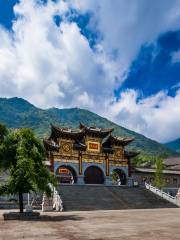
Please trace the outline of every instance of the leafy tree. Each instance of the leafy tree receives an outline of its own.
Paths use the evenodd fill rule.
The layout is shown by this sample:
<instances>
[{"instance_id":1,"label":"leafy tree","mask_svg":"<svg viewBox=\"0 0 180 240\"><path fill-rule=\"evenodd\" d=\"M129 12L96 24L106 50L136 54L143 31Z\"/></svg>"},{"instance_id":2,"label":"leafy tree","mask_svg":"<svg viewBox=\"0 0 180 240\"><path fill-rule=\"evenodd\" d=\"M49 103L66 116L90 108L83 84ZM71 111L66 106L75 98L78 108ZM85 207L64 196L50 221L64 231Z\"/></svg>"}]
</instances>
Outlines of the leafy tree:
<instances>
[{"instance_id":1,"label":"leafy tree","mask_svg":"<svg viewBox=\"0 0 180 240\"><path fill-rule=\"evenodd\" d=\"M7 183L0 187L0 193L11 194L19 194L19 202L20 212L23 212L23 193L27 193L31 191L40 191L45 192L50 197L51 191L49 183L55 184L55 178L50 173L46 167L43 162L46 156L45 150L40 140L36 137L31 129L19 129L21 130L10 131L4 135L4 138L0 145L0 158L1 168L9 170L9 177Z\"/></svg>"},{"instance_id":2,"label":"leafy tree","mask_svg":"<svg viewBox=\"0 0 180 240\"><path fill-rule=\"evenodd\" d=\"M119 176L117 172L113 171L112 170L111 177L111 178L113 182L117 182L117 181L119 178Z\"/></svg>"},{"instance_id":3,"label":"leafy tree","mask_svg":"<svg viewBox=\"0 0 180 240\"><path fill-rule=\"evenodd\" d=\"M165 159L163 158L167 158L167 155L162 154L160 155L148 155L142 152L141 153L132 159L132 162L133 166L138 167L154 167L156 166L157 158L161 159L159 158L161 158Z\"/></svg>"},{"instance_id":4,"label":"leafy tree","mask_svg":"<svg viewBox=\"0 0 180 240\"><path fill-rule=\"evenodd\" d=\"M2 161L1 160L3 155L2 154L3 143L4 139L8 133L8 130L5 125L0 123L0 173L2 171L2 167L1 164L2 166Z\"/></svg>"},{"instance_id":5,"label":"leafy tree","mask_svg":"<svg viewBox=\"0 0 180 240\"><path fill-rule=\"evenodd\" d=\"M164 166L163 159L159 157L157 157L156 160L156 169L155 176L154 185L159 188L160 188L160 189L164 187L165 184L163 174Z\"/></svg>"},{"instance_id":6,"label":"leafy tree","mask_svg":"<svg viewBox=\"0 0 180 240\"><path fill-rule=\"evenodd\" d=\"M4 139L5 135L6 136L8 132L8 130L5 125L0 123L0 143L2 143Z\"/></svg>"}]
</instances>

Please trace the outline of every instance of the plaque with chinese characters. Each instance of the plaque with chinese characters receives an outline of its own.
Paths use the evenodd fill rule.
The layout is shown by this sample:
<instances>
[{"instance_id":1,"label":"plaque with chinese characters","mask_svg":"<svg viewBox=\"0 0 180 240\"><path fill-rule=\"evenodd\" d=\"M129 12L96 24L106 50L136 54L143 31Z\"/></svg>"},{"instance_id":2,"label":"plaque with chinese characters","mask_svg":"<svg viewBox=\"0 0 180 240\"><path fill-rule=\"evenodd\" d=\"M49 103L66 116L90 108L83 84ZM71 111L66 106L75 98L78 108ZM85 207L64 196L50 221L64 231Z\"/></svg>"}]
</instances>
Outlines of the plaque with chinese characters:
<instances>
[{"instance_id":1,"label":"plaque with chinese characters","mask_svg":"<svg viewBox=\"0 0 180 240\"><path fill-rule=\"evenodd\" d=\"M88 147L88 151L95 152L100 152L100 144L101 143L97 142L88 141L87 143Z\"/></svg>"}]
</instances>

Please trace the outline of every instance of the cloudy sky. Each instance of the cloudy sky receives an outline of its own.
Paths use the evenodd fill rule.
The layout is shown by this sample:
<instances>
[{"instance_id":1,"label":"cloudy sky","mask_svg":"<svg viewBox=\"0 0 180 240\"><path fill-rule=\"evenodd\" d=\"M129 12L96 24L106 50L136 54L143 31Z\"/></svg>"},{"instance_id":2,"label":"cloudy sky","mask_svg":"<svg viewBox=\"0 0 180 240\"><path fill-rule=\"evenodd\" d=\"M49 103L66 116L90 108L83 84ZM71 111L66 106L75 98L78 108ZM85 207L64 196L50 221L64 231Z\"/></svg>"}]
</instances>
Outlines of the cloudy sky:
<instances>
[{"instance_id":1,"label":"cloudy sky","mask_svg":"<svg viewBox=\"0 0 180 240\"><path fill-rule=\"evenodd\" d=\"M125 127L162 142L173 140L180 137L180 0L77 0L62 1L42 0L0 0L0 97L22 97L40 108L57 107L62 108L76 107L85 108L95 112Z\"/></svg>"}]
</instances>

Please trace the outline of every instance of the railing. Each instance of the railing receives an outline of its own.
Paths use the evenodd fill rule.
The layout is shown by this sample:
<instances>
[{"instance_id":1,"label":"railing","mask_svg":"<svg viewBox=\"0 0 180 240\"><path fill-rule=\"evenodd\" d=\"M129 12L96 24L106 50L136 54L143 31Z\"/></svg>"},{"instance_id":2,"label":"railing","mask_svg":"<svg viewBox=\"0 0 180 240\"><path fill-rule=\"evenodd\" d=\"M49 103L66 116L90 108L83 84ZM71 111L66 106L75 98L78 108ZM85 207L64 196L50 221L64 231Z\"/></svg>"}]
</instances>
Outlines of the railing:
<instances>
[{"instance_id":1,"label":"railing","mask_svg":"<svg viewBox=\"0 0 180 240\"><path fill-rule=\"evenodd\" d=\"M30 206L31 205L34 207L42 207L42 209L46 208L46 212L49 209L54 209L57 211L63 211L63 202L57 190L51 185L49 185L51 189L52 193L52 194L51 198L47 198L44 193L43 196L39 193L40 194L36 194L32 192L31 192L28 198L28 194L23 194L24 205L30 202ZM7 202L11 203L10 199L11 200L14 200L18 202L18 195L8 195L4 196L0 196L0 203L5 204L5 202ZM13 204L13 201L12 202Z\"/></svg>"},{"instance_id":2,"label":"railing","mask_svg":"<svg viewBox=\"0 0 180 240\"><path fill-rule=\"evenodd\" d=\"M179 207L180 207L180 199L177 199L177 197L174 197L159 189L147 183L145 183L145 185L146 189L147 189L159 196L176 205Z\"/></svg>"},{"instance_id":3,"label":"railing","mask_svg":"<svg viewBox=\"0 0 180 240\"><path fill-rule=\"evenodd\" d=\"M63 202L57 190L54 188L53 197L53 209L54 207L56 211L63 211Z\"/></svg>"},{"instance_id":4,"label":"railing","mask_svg":"<svg viewBox=\"0 0 180 240\"><path fill-rule=\"evenodd\" d=\"M52 187L54 186L50 186L52 191L52 193L51 197L47 197L47 196L44 192L43 196L42 205L42 211L45 212L53 211L54 210L59 211L63 211L63 203L61 198L58 192L55 188Z\"/></svg>"}]
</instances>

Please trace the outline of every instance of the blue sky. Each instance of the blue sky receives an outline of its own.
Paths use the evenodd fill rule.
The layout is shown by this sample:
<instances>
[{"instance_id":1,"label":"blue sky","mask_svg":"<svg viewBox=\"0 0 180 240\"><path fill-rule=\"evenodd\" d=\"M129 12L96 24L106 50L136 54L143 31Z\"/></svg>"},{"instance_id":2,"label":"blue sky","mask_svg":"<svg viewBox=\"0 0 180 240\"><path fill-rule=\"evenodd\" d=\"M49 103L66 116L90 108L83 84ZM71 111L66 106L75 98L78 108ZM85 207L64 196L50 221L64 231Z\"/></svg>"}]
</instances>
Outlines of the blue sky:
<instances>
[{"instance_id":1,"label":"blue sky","mask_svg":"<svg viewBox=\"0 0 180 240\"><path fill-rule=\"evenodd\" d=\"M142 46L140 50L136 59L132 63L130 67L129 72L123 84L119 89L120 92L128 88L131 88L139 90L143 96L148 96L156 93L162 90L167 91L169 96L174 96L177 87L174 87L179 83L180 77L180 62L173 62L172 59L174 53L180 49L180 31L170 31L159 36L155 44L147 44Z\"/></svg>"},{"instance_id":2,"label":"blue sky","mask_svg":"<svg viewBox=\"0 0 180 240\"><path fill-rule=\"evenodd\" d=\"M13 8L16 3L18 3L18 1L16 0L4 1L6 0L0 0L0 23L9 30L11 29L12 25L12 21L13 21L15 17L14 13Z\"/></svg>"},{"instance_id":3,"label":"blue sky","mask_svg":"<svg viewBox=\"0 0 180 240\"><path fill-rule=\"evenodd\" d=\"M85 0L55 1L19 0L0 0L0 97L23 97L39 107L46 108L55 106L60 108L67 107L77 107L86 108L99 114L119 124L159 141L164 142L180 137L180 130L179 126L180 118L180 0L164 0L150 1L136 0L129 3L124 0L105 1Z\"/></svg>"}]
</instances>

